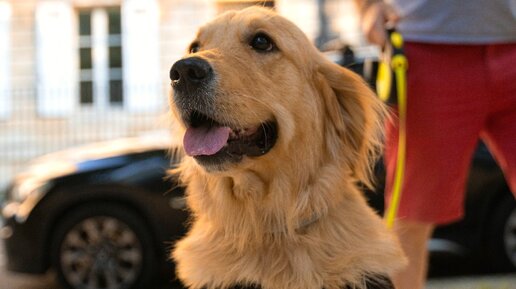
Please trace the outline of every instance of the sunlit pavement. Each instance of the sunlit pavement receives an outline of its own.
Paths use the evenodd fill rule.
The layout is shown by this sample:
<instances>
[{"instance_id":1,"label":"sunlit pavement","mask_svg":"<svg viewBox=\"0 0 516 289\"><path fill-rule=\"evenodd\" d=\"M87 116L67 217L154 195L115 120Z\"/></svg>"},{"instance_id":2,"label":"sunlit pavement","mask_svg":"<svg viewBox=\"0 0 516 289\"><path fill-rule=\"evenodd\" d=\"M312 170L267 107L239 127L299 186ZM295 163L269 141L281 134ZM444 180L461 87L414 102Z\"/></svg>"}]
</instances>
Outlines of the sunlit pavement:
<instances>
[{"instance_id":1,"label":"sunlit pavement","mask_svg":"<svg viewBox=\"0 0 516 289\"><path fill-rule=\"evenodd\" d=\"M514 274L490 276L460 277L437 279L433 279L428 282L426 289L516 289L516 273L512 273Z\"/></svg>"},{"instance_id":2,"label":"sunlit pavement","mask_svg":"<svg viewBox=\"0 0 516 289\"><path fill-rule=\"evenodd\" d=\"M61 289L54 281L54 277L49 274L42 276L37 276L22 274L18 274L6 271L5 257L4 250L3 242L0 240L0 289Z\"/></svg>"},{"instance_id":3,"label":"sunlit pavement","mask_svg":"<svg viewBox=\"0 0 516 289\"><path fill-rule=\"evenodd\" d=\"M516 273L505 275L493 276L442 278L444 279L433 279L429 281L426 289L516 289ZM56 284L53 274L48 274L41 276L37 276L7 272L5 268L5 258L3 245L0 241L0 289L61 289L61 287ZM141 288L144 289L150 289L148 288Z\"/></svg>"},{"instance_id":4,"label":"sunlit pavement","mask_svg":"<svg viewBox=\"0 0 516 289\"><path fill-rule=\"evenodd\" d=\"M38 276L36 277L32 275L18 274L7 272L6 273L5 268L3 265L0 269L0 289L62 289L55 282L53 276L49 274L44 276Z\"/></svg>"}]
</instances>

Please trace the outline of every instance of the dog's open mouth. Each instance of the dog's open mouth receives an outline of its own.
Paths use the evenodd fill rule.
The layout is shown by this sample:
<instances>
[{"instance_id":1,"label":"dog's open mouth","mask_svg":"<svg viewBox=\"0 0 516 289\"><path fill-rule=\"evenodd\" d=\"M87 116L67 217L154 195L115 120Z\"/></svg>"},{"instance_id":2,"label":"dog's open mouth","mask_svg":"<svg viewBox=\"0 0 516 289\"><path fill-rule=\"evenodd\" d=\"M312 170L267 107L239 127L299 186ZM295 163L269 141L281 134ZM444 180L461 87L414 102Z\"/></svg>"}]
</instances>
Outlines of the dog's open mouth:
<instances>
[{"instance_id":1,"label":"dog's open mouth","mask_svg":"<svg viewBox=\"0 0 516 289\"><path fill-rule=\"evenodd\" d=\"M238 128L234 128L222 124L200 112L194 111L189 116L187 120L187 129L183 141L184 147L186 154L195 158L202 163L218 163L229 160L234 161L238 161L244 156L258 157L265 154L274 146L277 136L277 125L275 121L267 121L252 127Z\"/></svg>"}]
</instances>

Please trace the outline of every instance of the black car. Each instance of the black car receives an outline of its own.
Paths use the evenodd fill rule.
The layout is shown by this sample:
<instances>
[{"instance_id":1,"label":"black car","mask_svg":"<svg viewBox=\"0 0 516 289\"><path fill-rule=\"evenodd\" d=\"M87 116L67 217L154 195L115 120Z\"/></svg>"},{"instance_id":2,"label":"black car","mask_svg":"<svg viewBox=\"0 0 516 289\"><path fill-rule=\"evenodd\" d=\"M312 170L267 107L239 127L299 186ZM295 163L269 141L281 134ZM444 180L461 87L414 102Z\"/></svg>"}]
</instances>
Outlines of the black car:
<instances>
[{"instance_id":1,"label":"black car","mask_svg":"<svg viewBox=\"0 0 516 289\"><path fill-rule=\"evenodd\" d=\"M51 269L55 270L61 283L70 288L157 288L156 281L174 284L173 265L169 258L169 252L174 242L184 234L188 218L183 195L184 191L166 171L179 161L180 155L174 148L170 149L170 138L162 141L151 139L126 139L98 144L48 155L37 160L15 178L8 190L2 212L5 223L1 231L6 247L8 270L38 274ZM506 271L516 269L516 203L509 190L501 172L484 146L480 146L475 155L468 185L465 220L438 228L429 244L431 255L431 274L460 273L460 269ZM379 187L378 193L367 193L372 205L381 211L383 204ZM460 260L459 266L449 260ZM381 165L377 175L382 178Z\"/></svg>"},{"instance_id":2,"label":"black car","mask_svg":"<svg viewBox=\"0 0 516 289\"><path fill-rule=\"evenodd\" d=\"M162 284L153 284L156 280L173 281L173 265L169 260L169 251L175 240L184 234L187 217L182 188L167 174L167 170L174 166L179 158L174 149L170 149L170 139L141 138L137 139L123 139L65 151L48 155L34 161L25 172L18 175L7 190L2 212L4 223L2 230L7 256L7 268L13 271L38 274L54 268L61 283L70 288L156 288Z\"/></svg>"}]
</instances>

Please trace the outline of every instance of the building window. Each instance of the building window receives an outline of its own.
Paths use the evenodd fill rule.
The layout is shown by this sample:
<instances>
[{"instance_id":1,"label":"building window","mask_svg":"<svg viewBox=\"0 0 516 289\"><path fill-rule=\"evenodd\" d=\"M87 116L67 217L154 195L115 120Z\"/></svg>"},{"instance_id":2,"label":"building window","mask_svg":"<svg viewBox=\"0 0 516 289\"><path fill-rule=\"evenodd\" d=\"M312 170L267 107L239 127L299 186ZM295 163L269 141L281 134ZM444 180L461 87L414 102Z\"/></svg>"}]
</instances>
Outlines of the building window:
<instances>
[{"instance_id":1,"label":"building window","mask_svg":"<svg viewBox=\"0 0 516 289\"><path fill-rule=\"evenodd\" d=\"M80 70L79 85L79 102L83 105L89 105L101 108L122 105L124 100L123 96L122 65L122 43L121 12L120 7L109 7L105 8L83 9L78 11L79 52L79 66Z\"/></svg>"}]
</instances>

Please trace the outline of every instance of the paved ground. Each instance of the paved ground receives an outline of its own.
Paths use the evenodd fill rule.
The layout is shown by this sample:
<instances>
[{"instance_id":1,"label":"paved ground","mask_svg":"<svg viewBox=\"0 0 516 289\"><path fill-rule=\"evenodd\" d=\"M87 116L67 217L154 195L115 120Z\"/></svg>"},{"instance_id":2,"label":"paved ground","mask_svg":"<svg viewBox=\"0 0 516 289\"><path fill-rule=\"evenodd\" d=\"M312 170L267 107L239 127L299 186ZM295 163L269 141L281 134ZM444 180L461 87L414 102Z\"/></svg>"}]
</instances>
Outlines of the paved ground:
<instances>
[{"instance_id":1,"label":"paved ground","mask_svg":"<svg viewBox=\"0 0 516 289\"><path fill-rule=\"evenodd\" d=\"M508 275L492 276L470 277L462 277L454 278L438 279L430 280L428 285L427 285L426 289L516 289L516 274L512 274Z\"/></svg>"},{"instance_id":2,"label":"paved ground","mask_svg":"<svg viewBox=\"0 0 516 289\"><path fill-rule=\"evenodd\" d=\"M20 274L16 274L11 272L7 272L5 268L5 259L3 242L0 241L0 289L61 289L55 282L53 276L49 275L35 277L31 275Z\"/></svg>"},{"instance_id":3,"label":"paved ground","mask_svg":"<svg viewBox=\"0 0 516 289\"><path fill-rule=\"evenodd\" d=\"M467 277L436 279L430 280L426 289L516 289L516 272L514 274L495 276ZM44 276L36 276L21 274L17 274L10 272L6 272L5 267L5 258L3 250L3 245L0 241L0 289L63 289L55 282L53 274L48 274ZM141 288L144 289L151 289L149 288Z\"/></svg>"},{"instance_id":4,"label":"paved ground","mask_svg":"<svg viewBox=\"0 0 516 289\"><path fill-rule=\"evenodd\" d=\"M27 276L22 274L18 274L6 273L1 267L0 276L0 289L62 289L54 281L51 275L38 277L31 276Z\"/></svg>"}]
</instances>

